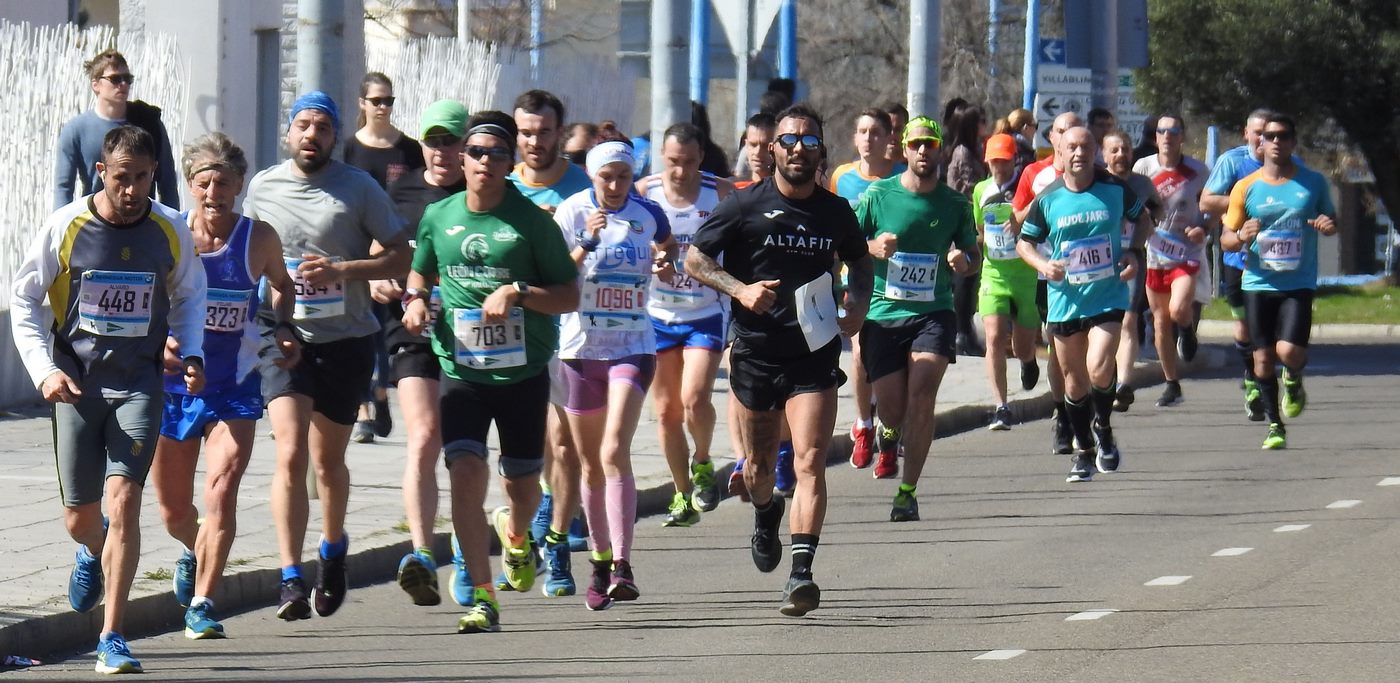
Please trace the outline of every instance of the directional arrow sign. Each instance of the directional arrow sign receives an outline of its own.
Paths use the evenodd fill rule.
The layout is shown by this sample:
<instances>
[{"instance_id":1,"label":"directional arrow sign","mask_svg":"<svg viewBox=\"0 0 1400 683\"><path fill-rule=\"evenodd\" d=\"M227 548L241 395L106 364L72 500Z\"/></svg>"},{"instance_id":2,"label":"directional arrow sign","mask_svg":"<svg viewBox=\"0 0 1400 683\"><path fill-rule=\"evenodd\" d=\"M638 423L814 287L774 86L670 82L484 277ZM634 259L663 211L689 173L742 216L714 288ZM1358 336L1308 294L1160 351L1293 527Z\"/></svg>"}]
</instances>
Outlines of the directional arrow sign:
<instances>
[{"instance_id":1,"label":"directional arrow sign","mask_svg":"<svg viewBox=\"0 0 1400 683\"><path fill-rule=\"evenodd\" d=\"M1065 64L1065 41L1061 39L1042 39L1040 45L1040 60L1042 64Z\"/></svg>"},{"instance_id":2,"label":"directional arrow sign","mask_svg":"<svg viewBox=\"0 0 1400 683\"><path fill-rule=\"evenodd\" d=\"M1041 109L1045 115L1053 118L1058 115L1060 107L1057 97L1048 97L1043 103Z\"/></svg>"}]
</instances>

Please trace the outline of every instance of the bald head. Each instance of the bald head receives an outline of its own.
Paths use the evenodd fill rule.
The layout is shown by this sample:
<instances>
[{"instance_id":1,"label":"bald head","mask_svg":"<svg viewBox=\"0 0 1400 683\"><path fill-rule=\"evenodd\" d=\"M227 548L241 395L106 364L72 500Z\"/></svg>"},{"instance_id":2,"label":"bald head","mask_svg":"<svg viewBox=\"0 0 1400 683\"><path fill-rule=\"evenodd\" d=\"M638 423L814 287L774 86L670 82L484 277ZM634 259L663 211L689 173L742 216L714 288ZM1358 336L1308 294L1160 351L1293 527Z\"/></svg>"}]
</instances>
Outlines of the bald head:
<instances>
[{"instance_id":1,"label":"bald head","mask_svg":"<svg viewBox=\"0 0 1400 683\"><path fill-rule=\"evenodd\" d=\"M1084 122L1076 112L1068 111L1055 117L1052 122L1050 131L1046 134L1056 157L1057 167L1061 166L1063 159L1060 155L1060 139L1063 133L1070 129L1083 126Z\"/></svg>"}]
</instances>

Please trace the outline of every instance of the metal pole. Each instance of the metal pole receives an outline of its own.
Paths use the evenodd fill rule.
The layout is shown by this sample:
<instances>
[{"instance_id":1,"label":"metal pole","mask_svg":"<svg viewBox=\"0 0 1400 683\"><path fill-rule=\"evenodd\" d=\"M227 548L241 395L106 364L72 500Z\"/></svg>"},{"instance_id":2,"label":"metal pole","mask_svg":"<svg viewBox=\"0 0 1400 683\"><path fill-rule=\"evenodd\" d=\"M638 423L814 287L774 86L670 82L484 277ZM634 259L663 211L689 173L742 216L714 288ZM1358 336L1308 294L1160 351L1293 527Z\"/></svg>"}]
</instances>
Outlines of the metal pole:
<instances>
[{"instance_id":1,"label":"metal pole","mask_svg":"<svg viewBox=\"0 0 1400 683\"><path fill-rule=\"evenodd\" d=\"M1207 132L1206 155L1206 162L1209 167L1213 168L1219 153L1218 147L1219 143L1219 131L1217 126L1212 125L1208 127Z\"/></svg>"},{"instance_id":2,"label":"metal pole","mask_svg":"<svg viewBox=\"0 0 1400 683\"><path fill-rule=\"evenodd\" d=\"M989 0L988 38L989 72L994 80L999 73L998 51L999 25L1001 14L1001 0Z\"/></svg>"},{"instance_id":3,"label":"metal pole","mask_svg":"<svg viewBox=\"0 0 1400 683\"><path fill-rule=\"evenodd\" d=\"M541 46L543 41L542 18L543 10L541 0L531 0L530 7L530 55L531 77L532 81L538 82L541 53Z\"/></svg>"},{"instance_id":4,"label":"metal pole","mask_svg":"<svg viewBox=\"0 0 1400 683\"><path fill-rule=\"evenodd\" d=\"M710 42L709 27L710 4L709 0L691 0L691 41L689 54L690 58L690 99L708 105L709 80L710 76L709 65L709 48Z\"/></svg>"},{"instance_id":5,"label":"metal pole","mask_svg":"<svg viewBox=\"0 0 1400 683\"><path fill-rule=\"evenodd\" d=\"M651 119L650 132L652 160L651 169L658 170L662 168L662 139L665 129L675 122L690 120L690 111L686 88L687 84L687 14L684 10L683 0L652 0L650 57L651 75Z\"/></svg>"},{"instance_id":6,"label":"metal pole","mask_svg":"<svg viewBox=\"0 0 1400 683\"><path fill-rule=\"evenodd\" d=\"M322 90L330 94L343 109L349 103L340 101L344 96L344 75L341 68L344 62L343 36L345 27L343 2L336 0L298 0L297 59L296 73L300 91Z\"/></svg>"},{"instance_id":7,"label":"metal pole","mask_svg":"<svg viewBox=\"0 0 1400 683\"><path fill-rule=\"evenodd\" d=\"M783 0L778 18L779 70L779 77L797 80L797 0Z\"/></svg>"},{"instance_id":8,"label":"metal pole","mask_svg":"<svg viewBox=\"0 0 1400 683\"><path fill-rule=\"evenodd\" d=\"M1095 40L1099 48L1093 55L1092 66L1091 102L1093 106L1115 111L1117 107L1118 67L1117 24L1117 0L1096 5L1097 12L1092 13L1096 20L1094 28Z\"/></svg>"},{"instance_id":9,"label":"metal pole","mask_svg":"<svg viewBox=\"0 0 1400 683\"><path fill-rule=\"evenodd\" d=\"M744 28L740 32L739 40L731 46L735 63L735 117L733 127L734 131L744 131L750 108L749 89L750 48L753 33L752 0L745 0L737 4L740 8L740 16L736 18Z\"/></svg>"},{"instance_id":10,"label":"metal pole","mask_svg":"<svg viewBox=\"0 0 1400 683\"><path fill-rule=\"evenodd\" d=\"M1023 68L1023 90L1022 109L1033 110L1037 86L1038 55L1040 38L1039 26L1041 11L1040 0L1027 0L1024 55Z\"/></svg>"},{"instance_id":11,"label":"metal pole","mask_svg":"<svg viewBox=\"0 0 1400 683\"><path fill-rule=\"evenodd\" d=\"M939 117L939 90L940 78L939 63L941 42L940 27L940 0L913 0L910 4L910 42L908 84L908 107L911 117L923 115Z\"/></svg>"},{"instance_id":12,"label":"metal pole","mask_svg":"<svg viewBox=\"0 0 1400 683\"><path fill-rule=\"evenodd\" d=\"M459 44L464 47L471 41L470 24L470 0L457 0L457 9L456 24L457 36Z\"/></svg>"}]
</instances>

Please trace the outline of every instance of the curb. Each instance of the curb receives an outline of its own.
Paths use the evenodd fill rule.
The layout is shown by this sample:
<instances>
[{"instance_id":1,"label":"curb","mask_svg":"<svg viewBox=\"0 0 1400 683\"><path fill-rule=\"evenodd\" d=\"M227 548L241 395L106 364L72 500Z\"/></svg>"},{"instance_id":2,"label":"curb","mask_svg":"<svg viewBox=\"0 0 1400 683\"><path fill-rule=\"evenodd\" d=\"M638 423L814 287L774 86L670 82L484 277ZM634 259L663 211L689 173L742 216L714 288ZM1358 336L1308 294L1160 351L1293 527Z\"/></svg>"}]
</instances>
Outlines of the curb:
<instances>
[{"instance_id":1,"label":"curb","mask_svg":"<svg viewBox=\"0 0 1400 683\"><path fill-rule=\"evenodd\" d=\"M64 612L28 617L7 617L0 621L0 654L48 655L91 651L102 626L101 612L96 609L88 613ZM269 607L280 586L280 569L252 569L225 573L220 586L220 613L231 614ZM124 634L129 638L139 638L173 630L183 624L183 610L176 604L171 590L130 601L126 612ZM411 539L351 552L347 563L352 588L394 580L400 558L412 550ZM962 405L936 413L938 439L978 429L988 424L994 405ZM638 490L638 518L665 514L673 492L669 476L659 476L658 481ZM1010 402L1010 409L1019 424L1050 417L1054 405L1048 391ZM847 430L839 426L831 441L826 458L827 468L847 463L853 445ZM1135 370L1134 385L1143 389L1163 382L1159 364L1150 364ZM434 534L434 557L451 558L449 531ZM1201 370L1212 356L1204 347L1198 358L1184 369ZM716 470L717 481L726 482L733 468L733 463ZM303 570L313 576L317 562L303 561ZM491 555L498 555L501 549L493 533L491 537Z\"/></svg>"},{"instance_id":2,"label":"curb","mask_svg":"<svg viewBox=\"0 0 1400 683\"><path fill-rule=\"evenodd\" d=\"M1400 337L1400 325L1335 323L1315 324L1311 327L1310 339L1315 342L1320 341L1347 341L1393 338ZM1226 320L1200 320L1197 331L1202 337L1215 338L1231 338L1234 333L1234 321Z\"/></svg>"}]
</instances>

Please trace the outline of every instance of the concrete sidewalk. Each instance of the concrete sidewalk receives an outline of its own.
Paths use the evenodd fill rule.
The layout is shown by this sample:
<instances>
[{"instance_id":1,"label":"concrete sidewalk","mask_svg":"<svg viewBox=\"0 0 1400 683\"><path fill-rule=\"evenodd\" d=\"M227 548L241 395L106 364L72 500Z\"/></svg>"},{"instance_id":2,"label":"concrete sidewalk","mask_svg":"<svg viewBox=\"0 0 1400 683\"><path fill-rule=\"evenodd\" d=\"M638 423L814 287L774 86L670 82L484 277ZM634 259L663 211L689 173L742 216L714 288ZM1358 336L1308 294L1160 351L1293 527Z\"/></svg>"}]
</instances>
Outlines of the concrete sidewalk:
<instances>
[{"instance_id":1,"label":"concrete sidewalk","mask_svg":"<svg viewBox=\"0 0 1400 683\"><path fill-rule=\"evenodd\" d=\"M101 626L100 609L84 615L70 610L65 591L76 548L63 526L51 445L51 430L47 407L36 406L0 420L0 442L8 444L0 469L0 654L36 655L91 646ZM353 481L346 524L351 538L350 579L355 586L391 579L410 544L404 518L400 488L405 444L401 426L387 438L367 445L351 444L347 458ZM277 596L279 564L268 496L275 454L264 423L240 493L238 531L226 575L215 598L221 614L274 604ZM152 491L148 487L142 509L142 552L125 629L130 638L181 626L183 611L173 599L170 575L180 547L163 529ZM949 369L941 389L937 410L940 436L985 427L993 406L982 357L961 357ZM672 493L668 470L661 454L651 408L646 409L633 446L641 517L663 513ZM1019 422L1047 417L1052 409L1044 377L1031 393L1019 391L1018 362L1009 362L1012 410ZM828 464L844 463L851 448L847 432L856 414L849 384L841 389L842 399ZM713 397L721 420L714 440L716 461L726 476L733 462L724 409L728 388L722 372ZM445 470L439 465L439 484L444 488L437 533L439 561L449 561ZM1140 363L1133 383L1140 387L1162 381L1156 362ZM1226 357L1222 346L1203 346L1195 364L1221 366ZM314 559L320 510L313 500L305 557ZM488 496L488 509L500 503L501 494L494 484ZM202 491L203 470L197 475L196 492ZM1026 425L1014 428L1043 430L1043 426ZM849 352L843 358L843 367L849 368Z\"/></svg>"}]
</instances>

